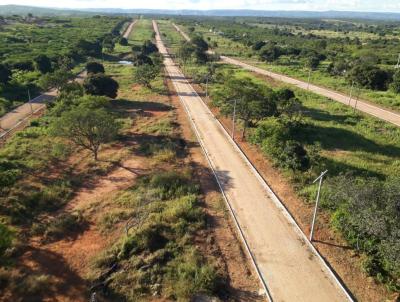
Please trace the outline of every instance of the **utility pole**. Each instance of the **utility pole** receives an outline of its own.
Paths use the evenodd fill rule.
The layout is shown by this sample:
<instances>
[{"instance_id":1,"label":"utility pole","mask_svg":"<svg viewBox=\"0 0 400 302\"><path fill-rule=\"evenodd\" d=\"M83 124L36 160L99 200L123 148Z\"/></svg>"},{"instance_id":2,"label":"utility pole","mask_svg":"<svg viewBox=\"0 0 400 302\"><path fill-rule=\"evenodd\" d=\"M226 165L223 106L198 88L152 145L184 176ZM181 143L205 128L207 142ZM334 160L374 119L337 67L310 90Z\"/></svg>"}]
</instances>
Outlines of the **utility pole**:
<instances>
[{"instance_id":1,"label":"utility pole","mask_svg":"<svg viewBox=\"0 0 400 302\"><path fill-rule=\"evenodd\" d=\"M308 81L307 86L307 90L309 90L311 75L311 66L309 69Z\"/></svg>"},{"instance_id":2,"label":"utility pole","mask_svg":"<svg viewBox=\"0 0 400 302\"><path fill-rule=\"evenodd\" d=\"M395 69L396 69L400 68L400 52L399 54L397 64L395 65Z\"/></svg>"},{"instance_id":3,"label":"utility pole","mask_svg":"<svg viewBox=\"0 0 400 302\"><path fill-rule=\"evenodd\" d=\"M236 110L237 99L235 99L234 102L233 116L232 123L232 132L231 136L234 141L235 124Z\"/></svg>"},{"instance_id":4,"label":"utility pole","mask_svg":"<svg viewBox=\"0 0 400 302\"><path fill-rule=\"evenodd\" d=\"M350 92L349 100L348 103L349 101L348 105L350 106L351 101L352 97L352 94L354 85L354 81L352 81Z\"/></svg>"},{"instance_id":5,"label":"utility pole","mask_svg":"<svg viewBox=\"0 0 400 302\"><path fill-rule=\"evenodd\" d=\"M31 111L31 114L33 114L33 110L31 100L30 91L28 87L28 98Z\"/></svg>"},{"instance_id":6,"label":"utility pole","mask_svg":"<svg viewBox=\"0 0 400 302\"><path fill-rule=\"evenodd\" d=\"M311 228L310 236L309 239L312 243L313 239L314 228L316 219L316 218L319 201L320 197L320 193L322 184L323 178L328 171L327 169L326 171L322 172L320 176L313 181L313 183L317 182L319 179L319 182L317 194L315 207L313 217Z\"/></svg>"},{"instance_id":7,"label":"utility pole","mask_svg":"<svg viewBox=\"0 0 400 302\"><path fill-rule=\"evenodd\" d=\"M209 76L207 73L206 82L206 98L208 98L208 82Z\"/></svg>"},{"instance_id":8,"label":"utility pole","mask_svg":"<svg viewBox=\"0 0 400 302\"><path fill-rule=\"evenodd\" d=\"M355 100L354 113L357 108L358 100L361 92L360 91L361 88L358 88L358 91L357 96Z\"/></svg>"}]
</instances>

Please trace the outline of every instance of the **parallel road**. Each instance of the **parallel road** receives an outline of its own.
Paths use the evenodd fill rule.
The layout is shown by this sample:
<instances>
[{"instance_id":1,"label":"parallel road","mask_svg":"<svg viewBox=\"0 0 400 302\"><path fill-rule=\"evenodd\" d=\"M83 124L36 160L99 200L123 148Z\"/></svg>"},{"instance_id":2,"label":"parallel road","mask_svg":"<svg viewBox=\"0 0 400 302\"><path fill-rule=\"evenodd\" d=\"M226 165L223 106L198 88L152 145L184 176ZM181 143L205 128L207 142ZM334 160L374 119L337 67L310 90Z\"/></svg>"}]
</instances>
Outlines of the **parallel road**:
<instances>
[{"instance_id":1,"label":"parallel road","mask_svg":"<svg viewBox=\"0 0 400 302\"><path fill-rule=\"evenodd\" d=\"M0 120L0 139L4 136L10 131L19 126L23 122L30 118L33 114L41 110L45 107L46 102L52 101L56 97L58 93L57 89L53 89L40 95L33 99L29 102L25 103L4 115ZM122 37L128 38L131 33L134 26L137 21L136 19L129 24ZM86 72L82 72L77 75L75 80L81 84L86 76Z\"/></svg>"},{"instance_id":2,"label":"parallel road","mask_svg":"<svg viewBox=\"0 0 400 302\"><path fill-rule=\"evenodd\" d=\"M4 115L0 120L0 139L4 136L10 131L19 126L19 124L26 120L30 118L32 114L38 112L46 106L46 102L52 101L56 97L58 92L55 88L45 93L36 97L29 102L23 104L11 111ZM86 71L82 71L84 72L79 73L75 79L77 82L82 83L86 75Z\"/></svg>"},{"instance_id":3,"label":"parallel road","mask_svg":"<svg viewBox=\"0 0 400 302\"><path fill-rule=\"evenodd\" d=\"M335 302L351 301L351 299L325 263L298 227L293 219L246 158L189 83L179 68L170 57L161 39L158 28L157 23L153 21L157 44L160 52L164 57L164 64L182 104L186 111L199 141L214 172L243 237L263 284L267 291L270 301L305 302Z\"/></svg>"},{"instance_id":4,"label":"parallel road","mask_svg":"<svg viewBox=\"0 0 400 302\"><path fill-rule=\"evenodd\" d=\"M350 96L325 88L315 85L277 73L271 72L261 68L253 66L233 58L224 56L220 56L221 60L226 63L238 66L247 70L266 76L270 77L276 80L291 84L305 90L308 90L315 93L346 105L356 106L357 111L358 110L376 117L380 119L391 123L397 126L400 126L400 114L391 111L369 103L363 100L358 100L357 102L353 98L349 103ZM173 24L175 28L188 42L190 39L187 34L182 31L177 25Z\"/></svg>"},{"instance_id":5,"label":"parallel road","mask_svg":"<svg viewBox=\"0 0 400 302\"><path fill-rule=\"evenodd\" d=\"M132 31L134 25L136 24L137 20L133 20L135 21L132 21L125 31L123 35L124 38L128 39Z\"/></svg>"}]
</instances>

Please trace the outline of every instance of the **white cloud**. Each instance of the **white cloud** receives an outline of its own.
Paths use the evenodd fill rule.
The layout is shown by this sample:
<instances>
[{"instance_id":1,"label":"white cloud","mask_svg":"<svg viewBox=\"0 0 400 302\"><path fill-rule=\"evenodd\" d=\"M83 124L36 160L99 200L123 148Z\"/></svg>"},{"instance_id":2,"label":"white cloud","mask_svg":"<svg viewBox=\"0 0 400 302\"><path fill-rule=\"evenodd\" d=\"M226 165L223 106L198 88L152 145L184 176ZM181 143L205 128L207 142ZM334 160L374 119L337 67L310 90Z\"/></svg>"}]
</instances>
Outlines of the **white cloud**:
<instances>
[{"instance_id":1,"label":"white cloud","mask_svg":"<svg viewBox=\"0 0 400 302\"><path fill-rule=\"evenodd\" d=\"M344 10L367 11L381 11L400 12L400 1L396 0L384 0L380 1L372 0L223 0L225 1L217 0L154 0L145 2L141 0L65 0L61 1L47 0L36 0L33 2L30 0L0 0L0 4L9 4L30 5L51 7L78 8L99 7L104 8L108 7L119 8L140 8L163 9L252 9L275 10Z\"/></svg>"}]
</instances>

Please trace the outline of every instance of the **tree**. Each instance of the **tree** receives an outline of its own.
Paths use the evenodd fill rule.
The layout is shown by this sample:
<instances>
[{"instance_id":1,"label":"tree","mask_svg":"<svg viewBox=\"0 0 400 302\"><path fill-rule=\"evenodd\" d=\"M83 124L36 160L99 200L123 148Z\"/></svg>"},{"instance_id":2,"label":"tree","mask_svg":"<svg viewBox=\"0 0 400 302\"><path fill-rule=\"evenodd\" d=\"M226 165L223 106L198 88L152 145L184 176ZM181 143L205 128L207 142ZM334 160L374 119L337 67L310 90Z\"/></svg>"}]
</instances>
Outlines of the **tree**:
<instances>
[{"instance_id":1,"label":"tree","mask_svg":"<svg viewBox=\"0 0 400 302\"><path fill-rule=\"evenodd\" d=\"M54 122L52 130L54 135L67 138L77 145L92 152L95 160L98 161L98 152L102 144L110 142L117 136L120 126L110 114L110 113L103 109L96 109L76 107L69 111L64 112L58 120Z\"/></svg>"},{"instance_id":2,"label":"tree","mask_svg":"<svg viewBox=\"0 0 400 302\"><path fill-rule=\"evenodd\" d=\"M103 73L105 72L104 66L100 63L96 62L92 61L94 62L88 62L86 65L86 70L88 74L92 74Z\"/></svg>"},{"instance_id":3,"label":"tree","mask_svg":"<svg viewBox=\"0 0 400 302\"><path fill-rule=\"evenodd\" d=\"M122 46L127 46L128 45L128 41L125 37L121 37L119 41L119 44Z\"/></svg>"},{"instance_id":4,"label":"tree","mask_svg":"<svg viewBox=\"0 0 400 302\"><path fill-rule=\"evenodd\" d=\"M393 80L390 86L391 90L396 93L399 94L400 92L400 70L398 69L393 76Z\"/></svg>"},{"instance_id":5,"label":"tree","mask_svg":"<svg viewBox=\"0 0 400 302\"><path fill-rule=\"evenodd\" d=\"M153 65L153 63L152 59L148 56L140 52L141 53L135 53L133 56L133 64L134 66L138 66L146 64L149 65Z\"/></svg>"},{"instance_id":6,"label":"tree","mask_svg":"<svg viewBox=\"0 0 400 302\"><path fill-rule=\"evenodd\" d=\"M357 64L352 68L348 74L348 79L353 82L362 87L375 90L386 90L389 78L389 74L384 70L380 69L378 66L367 64Z\"/></svg>"},{"instance_id":7,"label":"tree","mask_svg":"<svg viewBox=\"0 0 400 302\"><path fill-rule=\"evenodd\" d=\"M246 130L251 120L257 122L267 117L274 116L277 112L276 96L272 89L256 83L249 78L239 79L234 78L226 81L221 89L215 95L214 100L214 104L220 108L222 114L229 115L233 113L234 105L236 100L236 117L244 122L242 138L244 138Z\"/></svg>"},{"instance_id":8,"label":"tree","mask_svg":"<svg viewBox=\"0 0 400 302\"><path fill-rule=\"evenodd\" d=\"M52 71L52 67L50 59L45 55L39 55L34 59L34 63L36 70L38 70L40 73L44 74Z\"/></svg>"},{"instance_id":9,"label":"tree","mask_svg":"<svg viewBox=\"0 0 400 302\"><path fill-rule=\"evenodd\" d=\"M39 81L39 85L45 90L48 90L52 88L56 88L58 90L62 89L73 77L73 73L63 70L59 69L52 73L48 73L42 76Z\"/></svg>"},{"instance_id":10,"label":"tree","mask_svg":"<svg viewBox=\"0 0 400 302\"><path fill-rule=\"evenodd\" d=\"M282 52L281 48L274 45L269 45L267 46L262 48L260 54L260 58L265 61L269 62L273 62L277 60L282 54Z\"/></svg>"},{"instance_id":11,"label":"tree","mask_svg":"<svg viewBox=\"0 0 400 302\"><path fill-rule=\"evenodd\" d=\"M10 81L11 77L12 74L10 69L5 65L4 64L0 64L0 83L5 84L6 84Z\"/></svg>"},{"instance_id":12,"label":"tree","mask_svg":"<svg viewBox=\"0 0 400 302\"><path fill-rule=\"evenodd\" d=\"M137 67L134 72L134 81L137 83L149 88L151 88L151 81L155 79L159 73L160 71L159 67L157 66L146 64L144 64Z\"/></svg>"},{"instance_id":13,"label":"tree","mask_svg":"<svg viewBox=\"0 0 400 302\"><path fill-rule=\"evenodd\" d=\"M187 42L182 43L178 49L177 53L178 57L182 60L183 64L185 64L189 61L193 54L195 50L194 45L193 47L192 43L185 41Z\"/></svg>"},{"instance_id":14,"label":"tree","mask_svg":"<svg viewBox=\"0 0 400 302\"><path fill-rule=\"evenodd\" d=\"M83 56L90 56L94 57L99 56L102 54L102 46L100 42L98 41L94 42L90 42L83 39L79 39L74 49L77 51L78 55Z\"/></svg>"},{"instance_id":15,"label":"tree","mask_svg":"<svg viewBox=\"0 0 400 302\"><path fill-rule=\"evenodd\" d=\"M118 90L119 86L117 82L113 79L110 77L103 74L93 74L88 76L85 80L83 85L86 92L87 93L93 95L102 95L107 96L111 98L115 98L117 95Z\"/></svg>"},{"instance_id":16,"label":"tree","mask_svg":"<svg viewBox=\"0 0 400 302\"><path fill-rule=\"evenodd\" d=\"M191 40L191 43L194 48L194 51L193 51L197 64L201 64L207 62L208 58L207 53L206 53L209 47L208 43L199 35L195 35Z\"/></svg>"},{"instance_id":17,"label":"tree","mask_svg":"<svg viewBox=\"0 0 400 302\"><path fill-rule=\"evenodd\" d=\"M306 60L306 66L314 70L315 69L319 66L320 62L320 57L316 55L312 54L308 56Z\"/></svg>"},{"instance_id":18,"label":"tree","mask_svg":"<svg viewBox=\"0 0 400 302\"><path fill-rule=\"evenodd\" d=\"M149 40L146 40L143 44L141 50L141 52L145 55L149 55L155 52L158 52L158 48L157 47L154 43Z\"/></svg>"},{"instance_id":19,"label":"tree","mask_svg":"<svg viewBox=\"0 0 400 302\"><path fill-rule=\"evenodd\" d=\"M198 35L195 35L191 40L191 42L194 46L198 52L206 52L208 50L209 46L207 42L206 42L202 36Z\"/></svg>"},{"instance_id":20,"label":"tree","mask_svg":"<svg viewBox=\"0 0 400 302\"><path fill-rule=\"evenodd\" d=\"M259 50L266 45L266 42L264 41L259 41L255 42L252 46L252 48L254 51L258 51Z\"/></svg>"},{"instance_id":21,"label":"tree","mask_svg":"<svg viewBox=\"0 0 400 302\"><path fill-rule=\"evenodd\" d=\"M115 47L115 43L112 35L108 35L103 39L102 44L102 48L103 48L109 52L111 52L113 51Z\"/></svg>"},{"instance_id":22,"label":"tree","mask_svg":"<svg viewBox=\"0 0 400 302\"><path fill-rule=\"evenodd\" d=\"M276 92L277 100L278 100L277 105L277 113L282 116L288 118L287 122L289 122L291 126L296 126L300 122L301 118L301 101L297 98L292 90L285 88Z\"/></svg>"}]
</instances>

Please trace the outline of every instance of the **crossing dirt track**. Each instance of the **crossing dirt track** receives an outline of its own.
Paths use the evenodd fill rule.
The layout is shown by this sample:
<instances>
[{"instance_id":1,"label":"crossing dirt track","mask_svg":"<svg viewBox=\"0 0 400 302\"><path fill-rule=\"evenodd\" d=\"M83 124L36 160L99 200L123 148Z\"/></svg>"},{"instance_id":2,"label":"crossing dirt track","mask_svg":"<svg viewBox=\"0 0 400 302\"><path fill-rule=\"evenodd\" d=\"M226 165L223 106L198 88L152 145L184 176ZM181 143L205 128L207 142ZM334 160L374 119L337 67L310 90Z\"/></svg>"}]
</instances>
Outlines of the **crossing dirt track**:
<instances>
[{"instance_id":1,"label":"crossing dirt track","mask_svg":"<svg viewBox=\"0 0 400 302\"><path fill-rule=\"evenodd\" d=\"M182 104L185 108L200 142L206 154L231 207L246 240L258 270L270 296L270 301L304 302L351 301L351 299L290 216L234 143L226 132L215 118L206 105L187 81L182 73L169 56L159 34L157 23L153 21L157 44L160 52L164 57L164 64Z\"/></svg>"}]
</instances>

